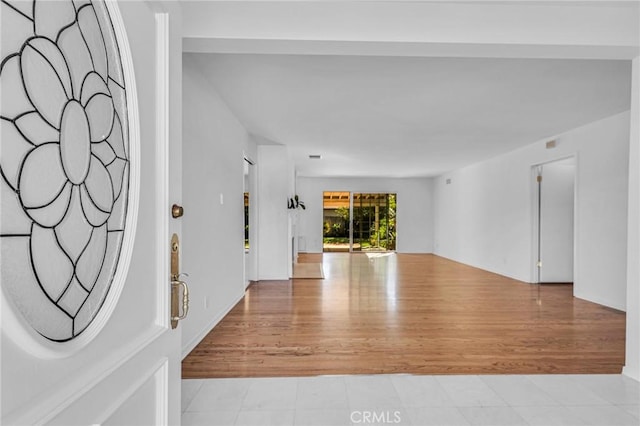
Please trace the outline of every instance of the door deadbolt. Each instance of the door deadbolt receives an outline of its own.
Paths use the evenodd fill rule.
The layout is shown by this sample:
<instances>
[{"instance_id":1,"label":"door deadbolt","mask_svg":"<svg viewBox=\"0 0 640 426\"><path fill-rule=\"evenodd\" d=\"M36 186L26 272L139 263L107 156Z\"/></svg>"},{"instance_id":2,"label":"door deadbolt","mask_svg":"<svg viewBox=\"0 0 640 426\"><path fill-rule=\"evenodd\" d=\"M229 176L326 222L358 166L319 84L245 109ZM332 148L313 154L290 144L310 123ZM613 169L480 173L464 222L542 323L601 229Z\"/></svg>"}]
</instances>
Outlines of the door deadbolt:
<instances>
[{"instance_id":1,"label":"door deadbolt","mask_svg":"<svg viewBox=\"0 0 640 426\"><path fill-rule=\"evenodd\" d=\"M181 206L173 203L171 211L173 219L174 218L178 218L184 215L184 208Z\"/></svg>"}]
</instances>

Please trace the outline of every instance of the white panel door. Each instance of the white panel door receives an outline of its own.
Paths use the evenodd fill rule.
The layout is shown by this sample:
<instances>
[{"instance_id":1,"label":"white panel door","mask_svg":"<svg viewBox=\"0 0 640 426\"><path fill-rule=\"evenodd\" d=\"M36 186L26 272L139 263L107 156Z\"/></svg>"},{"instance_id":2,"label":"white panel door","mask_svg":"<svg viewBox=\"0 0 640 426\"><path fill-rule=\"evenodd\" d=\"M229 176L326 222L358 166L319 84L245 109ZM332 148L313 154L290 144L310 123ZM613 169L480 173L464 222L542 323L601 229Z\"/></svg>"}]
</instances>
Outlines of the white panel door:
<instances>
[{"instance_id":1,"label":"white panel door","mask_svg":"<svg viewBox=\"0 0 640 426\"><path fill-rule=\"evenodd\" d=\"M92 424L160 425L180 423L180 327L171 330L169 261L171 233L180 234L180 219L171 219L170 204L180 202L180 121L181 53L177 6L150 2L50 1L2 0L2 92L1 199L0 234L2 285L1 395L0 423L10 425L37 424L83 425ZM112 70L119 62L108 47L115 37L122 57L122 74ZM114 24L111 30L105 25L104 9ZM128 145L118 138L130 136Z\"/></svg>"},{"instance_id":2,"label":"white panel door","mask_svg":"<svg viewBox=\"0 0 640 426\"><path fill-rule=\"evenodd\" d=\"M540 257L542 264L540 271L540 281L544 283L573 283L574 256L574 195L576 163L574 158L543 164L542 169L540 220L541 233L540 238Z\"/></svg>"}]
</instances>

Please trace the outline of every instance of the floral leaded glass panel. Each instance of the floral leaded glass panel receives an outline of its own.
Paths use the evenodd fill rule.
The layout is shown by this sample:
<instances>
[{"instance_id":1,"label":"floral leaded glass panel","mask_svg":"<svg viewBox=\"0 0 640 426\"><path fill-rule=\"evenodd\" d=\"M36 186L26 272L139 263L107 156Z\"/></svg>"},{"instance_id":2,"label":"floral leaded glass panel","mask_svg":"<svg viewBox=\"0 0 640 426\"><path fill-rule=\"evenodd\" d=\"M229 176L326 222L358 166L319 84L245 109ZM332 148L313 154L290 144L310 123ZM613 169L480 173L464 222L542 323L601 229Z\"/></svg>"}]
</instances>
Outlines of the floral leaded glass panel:
<instances>
[{"instance_id":1,"label":"floral leaded glass panel","mask_svg":"<svg viewBox=\"0 0 640 426\"><path fill-rule=\"evenodd\" d=\"M130 176L129 127L124 70L112 20L103 1L1 0L2 28L0 83L2 96L0 110L1 147L0 154L0 198L2 202L0 221L1 276L4 295L37 333L53 341L68 341L80 335L96 317L111 287L118 264L126 225Z\"/></svg>"}]
</instances>

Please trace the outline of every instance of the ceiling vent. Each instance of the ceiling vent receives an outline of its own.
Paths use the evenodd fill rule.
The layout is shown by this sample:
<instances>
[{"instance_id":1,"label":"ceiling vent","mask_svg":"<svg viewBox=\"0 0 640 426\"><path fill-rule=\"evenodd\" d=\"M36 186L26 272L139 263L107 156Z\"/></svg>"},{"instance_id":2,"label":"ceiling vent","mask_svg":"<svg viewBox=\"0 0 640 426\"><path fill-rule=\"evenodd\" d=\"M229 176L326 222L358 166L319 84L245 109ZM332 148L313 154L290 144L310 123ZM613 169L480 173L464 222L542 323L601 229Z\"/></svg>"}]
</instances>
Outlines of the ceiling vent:
<instances>
[{"instance_id":1,"label":"ceiling vent","mask_svg":"<svg viewBox=\"0 0 640 426\"><path fill-rule=\"evenodd\" d=\"M313 159L318 160L322 158L323 157L319 154L311 154L313 155L309 155L309 159Z\"/></svg>"}]
</instances>

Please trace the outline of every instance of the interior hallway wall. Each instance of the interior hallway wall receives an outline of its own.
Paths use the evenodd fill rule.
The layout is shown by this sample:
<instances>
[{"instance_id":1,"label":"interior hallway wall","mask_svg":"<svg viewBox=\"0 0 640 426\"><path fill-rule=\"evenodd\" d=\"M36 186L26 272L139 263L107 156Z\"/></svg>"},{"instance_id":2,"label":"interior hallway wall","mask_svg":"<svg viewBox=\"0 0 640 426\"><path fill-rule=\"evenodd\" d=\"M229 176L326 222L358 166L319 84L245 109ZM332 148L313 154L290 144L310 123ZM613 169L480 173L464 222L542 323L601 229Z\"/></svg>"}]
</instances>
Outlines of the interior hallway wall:
<instances>
[{"instance_id":1,"label":"interior hallway wall","mask_svg":"<svg viewBox=\"0 0 640 426\"><path fill-rule=\"evenodd\" d=\"M301 200L305 202L307 208L298 215L298 235L303 242L304 251L311 253L321 253L323 249L323 191L345 191L367 193L397 193L397 253L432 253L433 247L433 180L429 178L413 178L409 179L389 178L324 178L298 177L297 182L297 190Z\"/></svg>"},{"instance_id":2,"label":"interior hallway wall","mask_svg":"<svg viewBox=\"0 0 640 426\"><path fill-rule=\"evenodd\" d=\"M245 153L256 157L255 144L251 141L247 132L203 75L193 60L193 54L183 54L183 197L184 209L181 259L183 271L189 273L188 281L190 288L190 308L188 318L181 322L183 355L184 357L208 332L243 296L245 287L243 280L244 238L243 157Z\"/></svg>"},{"instance_id":3,"label":"interior hallway wall","mask_svg":"<svg viewBox=\"0 0 640 426\"><path fill-rule=\"evenodd\" d=\"M258 145L258 152L258 219L258 280L284 280L289 279L290 244L289 239L287 200L290 195L291 181L291 167L286 146L280 145Z\"/></svg>"},{"instance_id":4,"label":"interior hallway wall","mask_svg":"<svg viewBox=\"0 0 640 426\"><path fill-rule=\"evenodd\" d=\"M435 180L435 235L434 252L439 255L503 275L527 282L535 282L533 263L533 185L532 166L575 154L577 158L576 248L574 286L575 296L621 310L626 310L627 206L629 135L630 112L624 112L541 141L492 159L445 174ZM556 149L545 149L545 143L553 138L557 141Z\"/></svg>"}]
</instances>

